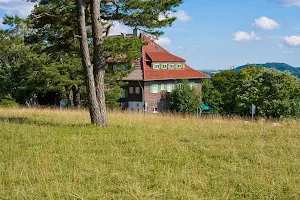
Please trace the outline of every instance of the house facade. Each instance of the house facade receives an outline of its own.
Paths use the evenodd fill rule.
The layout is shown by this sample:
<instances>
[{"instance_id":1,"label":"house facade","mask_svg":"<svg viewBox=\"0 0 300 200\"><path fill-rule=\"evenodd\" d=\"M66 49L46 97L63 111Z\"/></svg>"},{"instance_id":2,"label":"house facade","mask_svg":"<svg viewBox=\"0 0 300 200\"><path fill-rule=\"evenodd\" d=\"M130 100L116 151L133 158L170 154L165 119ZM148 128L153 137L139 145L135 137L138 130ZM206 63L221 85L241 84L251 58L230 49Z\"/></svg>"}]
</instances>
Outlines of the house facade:
<instances>
[{"instance_id":1,"label":"house facade","mask_svg":"<svg viewBox=\"0 0 300 200\"><path fill-rule=\"evenodd\" d=\"M167 93L172 91L176 84L180 84L184 80L188 80L191 87L195 87L201 94L201 82L205 79L211 78L205 74L193 69L186 64L186 60L183 59L170 53L159 45L152 39L136 30L134 32L133 37L140 37L148 44L142 47L142 57L132 63L134 64L135 70L122 80L128 82L122 94L122 108L134 111L159 112L168 111L168 101L166 95Z\"/></svg>"}]
</instances>

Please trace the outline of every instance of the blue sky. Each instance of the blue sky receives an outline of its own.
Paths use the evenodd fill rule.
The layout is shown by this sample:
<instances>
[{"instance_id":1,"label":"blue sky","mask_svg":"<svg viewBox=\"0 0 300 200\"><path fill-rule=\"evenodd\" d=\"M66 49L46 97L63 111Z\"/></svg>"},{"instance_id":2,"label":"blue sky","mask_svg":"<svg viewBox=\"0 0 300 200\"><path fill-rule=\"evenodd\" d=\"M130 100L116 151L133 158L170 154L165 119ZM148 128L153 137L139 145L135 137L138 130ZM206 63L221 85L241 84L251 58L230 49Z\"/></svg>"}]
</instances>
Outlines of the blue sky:
<instances>
[{"instance_id":1,"label":"blue sky","mask_svg":"<svg viewBox=\"0 0 300 200\"><path fill-rule=\"evenodd\" d=\"M184 3L178 8L178 12L172 15L179 17L172 27L164 29L165 33L158 42L172 53L186 59L188 64L195 69L229 69L230 66L237 66L249 63L283 62L300 68L300 0L184 0ZM5 13L26 16L34 6L20 0L0 0L0 21ZM113 33L124 32L132 31L120 24L115 24Z\"/></svg>"}]
</instances>

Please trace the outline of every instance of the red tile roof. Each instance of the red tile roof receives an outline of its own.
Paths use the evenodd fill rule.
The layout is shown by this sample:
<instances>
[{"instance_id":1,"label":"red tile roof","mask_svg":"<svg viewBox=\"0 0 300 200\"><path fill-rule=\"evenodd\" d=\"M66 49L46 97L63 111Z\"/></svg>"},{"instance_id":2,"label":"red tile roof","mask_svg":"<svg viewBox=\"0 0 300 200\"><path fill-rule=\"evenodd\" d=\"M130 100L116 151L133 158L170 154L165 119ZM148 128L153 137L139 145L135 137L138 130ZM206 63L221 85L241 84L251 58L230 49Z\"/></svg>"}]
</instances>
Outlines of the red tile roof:
<instances>
[{"instance_id":1,"label":"red tile roof","mask_svg":"<svg viewBox=\"0 0 300 200\"><path fill-rule=\"evenodd\" d=\"M150 65L148 64L147 63L147 55L149 56L152 61L164 61L185 62L185 60L171 54L166 50L156 43L146 35L142 35L143 41L147 42L148 44L144 46L143 45L142 51L143 69L144 75L143 77L145 81L156 80L180 79L198 79L209 78L211 77L207 75L196 70L195 70L187 65L185 65L185 69L178 69L170 70L172 69L162 70L158 70L152 69ZM163 58L165 56L168 58Z\"/></svg>"},{"instance_id":2,"label":"red tile roof","mask_svg":"<svg viewBox=\"0 0 300 200\"><path fill-rule=\"evenodd\" d=\"M171 54L167 52L146 52L147 54L153 62L173 62L171 61L176 62L185 62L185 60L181 58Z\"/></svg>"}]
</instances>

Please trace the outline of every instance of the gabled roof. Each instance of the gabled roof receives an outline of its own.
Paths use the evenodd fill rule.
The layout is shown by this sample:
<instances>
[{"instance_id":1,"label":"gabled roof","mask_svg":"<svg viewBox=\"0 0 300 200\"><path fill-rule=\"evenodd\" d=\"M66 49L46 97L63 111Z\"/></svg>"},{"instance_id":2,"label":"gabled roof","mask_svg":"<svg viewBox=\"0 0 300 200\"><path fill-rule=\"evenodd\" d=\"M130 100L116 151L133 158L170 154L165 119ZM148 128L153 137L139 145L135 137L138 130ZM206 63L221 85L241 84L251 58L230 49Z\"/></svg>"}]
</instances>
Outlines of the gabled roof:
<instances>
[{"instance_id":1,"label":"gabled roof","mask_svg":"<svg viewBox=\"0 0 300 200\"><path fill-rule=\"evenodd\" d=\"M164 70L162 69L158 70L152 69L150 65L151 61L154 62L185 62L185 60L168 52L168 51L156 43L154 40L147 36L142 34L141 36L144 42L148 43L142 47L142 58L134 62L136 70L130 73L129 76L123 79L127 81L134 80L141 80L145 81L160 80L184 79L204 79L211 77L190 67L186 63L184 69L170 69ZM129 34L125 37L132 37L134 36Z\"/></svg>"},{"instance_id":2,"label":"gabled roof","mask_svg":"<svg viewBox=\"0 0 300 200\"><path fill-rule=\"evenodd\" d=\"M147 54L150 58L152 62L185 62L185 60L181 58L171 54L168 52L147 52Z\"/></svg>"},{"instance_id":3,"label":"gabled roof","mask_svg":"<svg viewBox=\"0 0 300 200\"><path fill-rule=\"evenodd\" d=\"M164 62L165 61L181 62L185 62L185 60L170 53L165 49L153 41L152 39L145 35L142 35L142 37L143 41L148 43L147 45L143 46L142 50L143 72L143 77L145 81L158 80L184 79L198 79L209 78L211 77L207 75L192 68L187 65L186 64L184 69L176 69L158 70L152 69L149 62L147 62L147 56L149 56L152 61Z\"/></svg>"}]
</instances>

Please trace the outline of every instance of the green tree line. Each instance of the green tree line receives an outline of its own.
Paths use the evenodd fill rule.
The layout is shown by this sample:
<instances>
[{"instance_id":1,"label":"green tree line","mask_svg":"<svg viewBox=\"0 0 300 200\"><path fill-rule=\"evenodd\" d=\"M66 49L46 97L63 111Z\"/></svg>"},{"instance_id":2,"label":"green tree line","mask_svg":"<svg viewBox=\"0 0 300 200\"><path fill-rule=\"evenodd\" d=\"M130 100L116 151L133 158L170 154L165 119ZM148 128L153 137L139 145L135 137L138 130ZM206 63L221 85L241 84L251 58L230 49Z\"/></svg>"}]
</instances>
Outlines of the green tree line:
<instances>
[{"instance_id":1,"label":"green tree line","mask_svg":"<svg viewBox=\"0 0 300 200\"><path fill-rule=\"evenodd\" d=\"M253 104L256 106L256 115L259 116L269 118L278 118L284 116L300 116L300 79L287 71L283 72L270 68L270 69L259 66L249 66L242 69L238 72L231 70L224 71L216 74L209 80L204 81L202 86L203 94L202 100L206 104L214 108L214 112L230 115L235 115L248 116L250 113L250 105Z\"/></svg>"}]
</instances>

